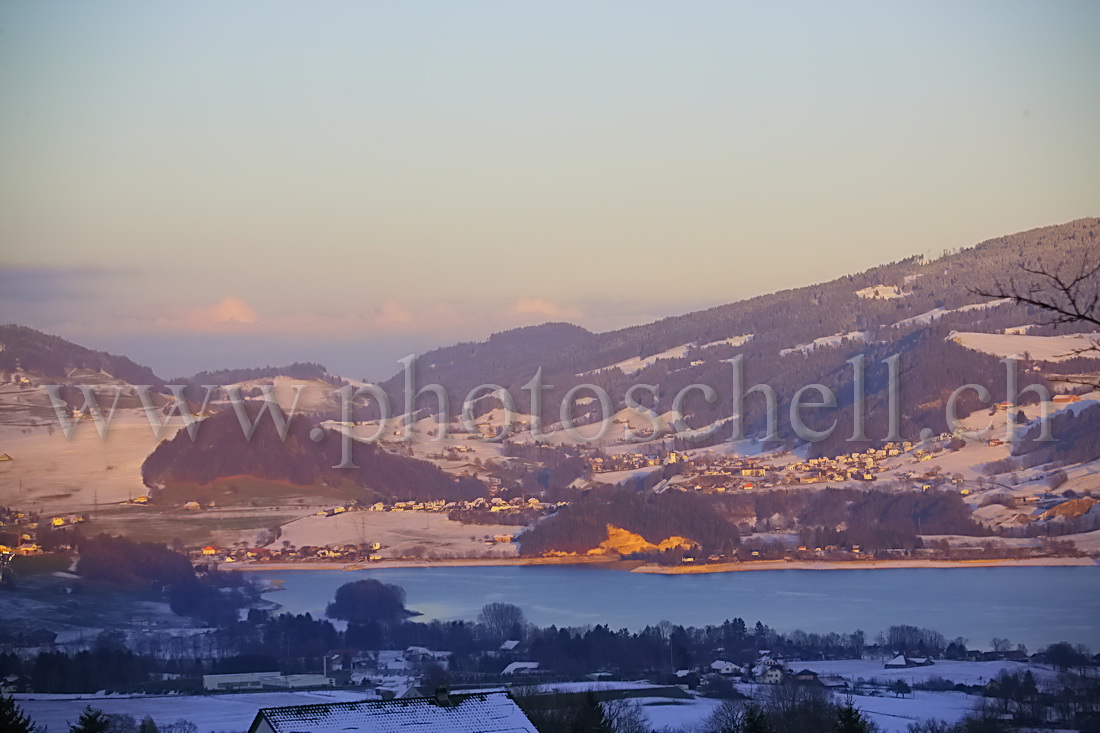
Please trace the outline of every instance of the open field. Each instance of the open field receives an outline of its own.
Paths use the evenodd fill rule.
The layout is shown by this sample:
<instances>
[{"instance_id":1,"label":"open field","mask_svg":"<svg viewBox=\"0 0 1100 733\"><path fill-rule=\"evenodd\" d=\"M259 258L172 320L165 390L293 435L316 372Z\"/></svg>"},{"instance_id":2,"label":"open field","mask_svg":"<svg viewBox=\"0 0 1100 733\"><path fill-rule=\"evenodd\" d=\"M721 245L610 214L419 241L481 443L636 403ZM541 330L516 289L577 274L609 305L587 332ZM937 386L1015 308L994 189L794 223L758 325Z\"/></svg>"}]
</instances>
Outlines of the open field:
<instances>
[{"instance_id":1,"label":"open field","mask_svg":"<svg viewBox=\"0 0 1100 733\"><path fill-rule=\"evenodd\" d=\"M410 554L416 546L441 556L492 555L503 557L514 557L517 552L513 543L498 544L491 547L485 545L484 538L499 535L513 535L523 527L496 524L488 525L464 524L450 520L445 514L432 512L380 512L358 511L339 514L329 517L313 515L301 518L284 525L278 542L288 541L297 547L372 542L383 544L382 556L391 558Z\"/></svg>"},{"instance_id":2,"label":"open field","mask_svg":"<svg viewBox=\"0 0 1100 733\"><path fill-rule=\"evenodd\" d=\"M0 504L49 513L72 513L89 511L97 504L122 502L148 493L141 479L140 466L157 444L145 415L137 411L119 411L105 441L101 440L91 420L82 421L68 440L58 427L25 429L11 424L0 425L0 453L8 453L13 460L0 463ZM171 438L179 427L171 424L164 432L164 438Z\"/></svg>"},{"instance_id":3,"label":"open field","mask_svg":"<svg viewBox=\"0 0 1100 733\"><path fill-rule=\"evenodd\" d=\"M307 692L265 692L201 696L173 695L168 696L66 695L25 694L17 696L19 705L28 713L36 724L47 726L49 731L64 731L75 721L86 706L90 705L111 714L130 715L140 720L147 715L151 715L159 726L165 726L183 718L195 724L201 733L213 731L246 731L259 708L281 706L328 703L359 700L363 698L362 692L353 690L319 690Z\"/></svg>"},{"instance_id":4,"label":"open field","mask_svg":"<svg viewBox=\"0 0 1100 733\"><path fill-rule=\"evenodd\" d=\"M208 544L228 545L238 541L254 543L273 528L299 517L302 513L312 510L313 506L225 507L192 512L175 508L166 509L155 506L121 505L102 507L83 528L84 533L97 534L101 532L124 535L135 541L167 542L178 537L188 546Z\"/></svg>"},{"instance_id":5,"label":"open field","mask_svg":"<svg viewBox=\"0 0 1100 733\"><path fill-rule=\"evenodd\" d=\"M967 348L988 353L1001 358L1012 356L1021 358L1026 355L1035 360L1057 362L1072 357L1074 351L1089 348L1100 338L1100 334L1071 334L1059 336L1035 336L1023 334L997 334L973 332L959 332L952 335L954 341Z\"/></svg>"}]
</instances>

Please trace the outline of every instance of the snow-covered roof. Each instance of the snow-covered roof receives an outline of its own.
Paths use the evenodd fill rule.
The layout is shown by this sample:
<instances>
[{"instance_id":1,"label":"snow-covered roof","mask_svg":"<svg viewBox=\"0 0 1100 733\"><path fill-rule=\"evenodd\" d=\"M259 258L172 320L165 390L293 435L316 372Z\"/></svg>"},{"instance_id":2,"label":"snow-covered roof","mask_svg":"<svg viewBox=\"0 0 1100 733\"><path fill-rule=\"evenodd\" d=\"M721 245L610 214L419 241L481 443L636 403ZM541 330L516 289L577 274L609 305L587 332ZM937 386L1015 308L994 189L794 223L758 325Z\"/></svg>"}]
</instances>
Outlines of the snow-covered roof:
<instances>
[{"instance_id":1,"label":"snow-covered roof","mask_svg":"<svg viewBox=\"0 0 1100 733\"><path fill-rule=\"evenodd\" d=\"M521 640L506 640L500 645L499 649L503 651L510 651L515 649L521 644Z\"/></svg>"},{"instance_id":2,"label":"snow-covered roof","mask_svg":"<svg viewBox=\"0 0 1100 733\"><path fill-rule=\"evenodd\" d=\"M502 672L503 675L513 674L519 671L528 671L537 669L539 666L539 662L522 661L524 662L513 662L506 666Z\"/></svg>"},{"instance_id":3,"label":"snow-covered roof","mask_svg":"<svg viewBox=\"0 0 1100 733\"><path fill-rule=\"evenodd\" d=\"M899 655L885 663L888 666L908 666L908 661L904 655Z\"/></svg>"},{"instance_id":4,"label":"snow-covered roof","mask_svg":"<svg viewBox=\"0 0 1100 733\"><path fill-rule=\"evenodd\" d=\"M347 731L358 731L362 733L431 733L444 730L456 733L537 733L535 728L507 693L485 693L451 697L451 705L442 705L434 698L416 698L396 700L351 702L283 707L260 709L249 731L263 730L261 720L275 733L343 733Z\"/></svg>"}]
</instances>

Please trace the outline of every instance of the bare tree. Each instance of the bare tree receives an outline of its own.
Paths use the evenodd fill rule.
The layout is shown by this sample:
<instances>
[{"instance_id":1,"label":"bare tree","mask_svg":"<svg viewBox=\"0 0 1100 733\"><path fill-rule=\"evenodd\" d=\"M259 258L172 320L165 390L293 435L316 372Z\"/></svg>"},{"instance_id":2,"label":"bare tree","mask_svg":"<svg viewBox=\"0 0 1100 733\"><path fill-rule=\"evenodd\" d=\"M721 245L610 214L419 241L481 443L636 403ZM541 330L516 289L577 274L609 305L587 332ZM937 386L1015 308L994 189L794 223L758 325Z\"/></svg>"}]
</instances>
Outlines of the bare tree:
<instances>
[{"instance_id":1,"label":"bare tree","mask_svg":"<svg viewBox=\"0 0 1100 733\"><path fill-rule=\"evenodd\" d=\"M614 699L603 703L605 717L614 733L648 733L650 729L649 720L639 704L635 701L624 699Z\"/></svg>"},{"instance_id":2,"label":"bare tree","mask_svg":"<svg viewBox=\"0 0 1100 733\"><path fill-rule=\"evenodd\" d=\"M1086 255L1078 264L1063 263L1053 266L1039 264L1034 266L1022 265L1021 269L1028 277L1020 279L1012 278L1006 283L996 281L992 289L972 288L972 294L993 299L1010 299L1019 304L1039 308L1045 315L1041 325L1084 324L1100 328L1100 258L1093 259ZM1100 338L1093 337L1087 345L1075 348L1062 356L1100 358ZM1061 381L1100 388L1100 377L1095 375L1061 377Z\"/></svg>"},{"instance_id":3,"label":"bare tree","mask_svg":"<svg viewBox=\"0 0 1100 733\"><path fill-rule=\"evenodd\" d=\"M522 636L526 622L525 615L520 608L512 604L500 602L494 602L484 605L478 616L478 620L495 639L503 640L514 634Z\"/></svg>"}]
</instances>

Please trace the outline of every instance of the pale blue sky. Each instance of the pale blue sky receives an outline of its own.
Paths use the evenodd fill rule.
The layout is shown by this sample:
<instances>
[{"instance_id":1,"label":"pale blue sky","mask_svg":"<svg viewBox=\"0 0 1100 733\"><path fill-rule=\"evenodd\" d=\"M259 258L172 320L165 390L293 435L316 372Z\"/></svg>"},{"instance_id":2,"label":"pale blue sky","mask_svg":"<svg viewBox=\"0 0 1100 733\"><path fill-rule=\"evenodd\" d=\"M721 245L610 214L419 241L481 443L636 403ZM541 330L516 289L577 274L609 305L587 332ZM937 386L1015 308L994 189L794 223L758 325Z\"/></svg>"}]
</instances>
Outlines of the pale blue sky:
<instances>
[{"instance_id":1,"label":"pale blue sky","mask_svg":"<svg viewBox=\"0 0 1100 733\"><path fill-rule=\"evenodd\" d=\"M0 2L0 319L44 328L95 347L121 349L165 374L283 359L317 359L354 376L384 376L403 352L548 319L566 319L600 330L829 278L875 264L1100 212L1100 2L515 2L100 2Z\"/></svg>"}]
</instances>

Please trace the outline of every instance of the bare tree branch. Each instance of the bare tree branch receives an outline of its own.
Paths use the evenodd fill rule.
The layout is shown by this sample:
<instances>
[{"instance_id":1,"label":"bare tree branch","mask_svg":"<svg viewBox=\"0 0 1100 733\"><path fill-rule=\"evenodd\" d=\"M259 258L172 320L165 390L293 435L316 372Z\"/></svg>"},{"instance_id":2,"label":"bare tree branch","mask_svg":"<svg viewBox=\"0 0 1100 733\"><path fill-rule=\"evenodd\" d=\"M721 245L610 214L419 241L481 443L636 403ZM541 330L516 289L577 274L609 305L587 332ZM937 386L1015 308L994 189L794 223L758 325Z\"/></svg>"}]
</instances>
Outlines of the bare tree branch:
<instances>
[{"instance_id":1,"label":"bare tree branch","mask_svg":"<svg viewBox=\"0 0 1100 733\"><path fill-rule=\"evenodd\" d=\"M1049 315L1044 324L1088 323L1100 327L1100 259L1091 263L1086 256L1075 271L1066 272L1063 264L1054 268L1021 266L1023 271L1037 278L1039 282L1022 283L1012 278L1006 285L998 281L991 290L972 288L970 292L981 297L997 299L1009 298L1019 304L1035 306Z\"/></svg>"},{"instance_id":2,"label":"bare tree branch","mask_svg":"<svg viewBox=\"0 0 1100 733\"><path fill-rule=\"evenodd\" d=\"M1041 325L1052 325L1082 323L1100 327L1100 257L1093 263L1086 254L1077 268L1068 270L1065 264L1050 268L1040 265L1034 267L1023 265L1020 269L1032 277L1030 282L1025 284L1013 279L1006 284L996 281L993 289L970 288L972 294L993 299L1010 299L1018 304L1036 307L1047 314ZM1058 358L1084 357L1089 358L1100 357L1100 339L1092 338L1088 346L1074 348ZM1060 382L1091 387L1100 386L1100 377L1086 375L1066 375L1057 377Z\"/></svg>"}]
</instances>

